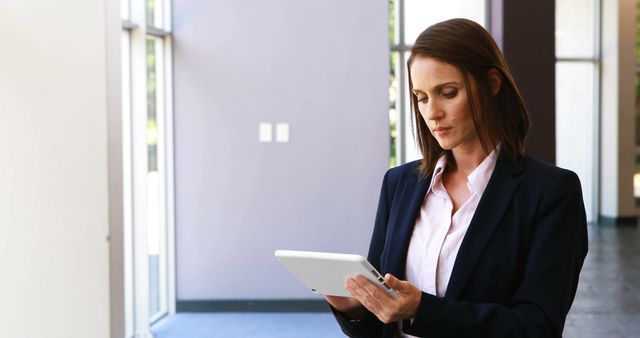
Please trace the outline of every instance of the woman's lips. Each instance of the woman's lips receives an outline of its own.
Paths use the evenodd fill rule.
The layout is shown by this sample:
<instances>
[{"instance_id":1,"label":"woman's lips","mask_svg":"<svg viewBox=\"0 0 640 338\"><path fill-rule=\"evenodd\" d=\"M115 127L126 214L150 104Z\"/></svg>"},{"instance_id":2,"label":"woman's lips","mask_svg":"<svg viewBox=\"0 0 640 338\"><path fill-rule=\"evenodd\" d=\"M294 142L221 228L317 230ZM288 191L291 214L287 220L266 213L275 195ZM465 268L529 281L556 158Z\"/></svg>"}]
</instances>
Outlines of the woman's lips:
<instances>
[{"instance_id":1,"label":"woman's lips","mask_svg":"<svg viewBox=\"0 0 640 338\"><path fill-rule=\"evenodd\" d=\"M444 134L450 130L452 128L450 127L437 127L433 129L434 134L440 135Z\"/></svg>"}]
</instances>

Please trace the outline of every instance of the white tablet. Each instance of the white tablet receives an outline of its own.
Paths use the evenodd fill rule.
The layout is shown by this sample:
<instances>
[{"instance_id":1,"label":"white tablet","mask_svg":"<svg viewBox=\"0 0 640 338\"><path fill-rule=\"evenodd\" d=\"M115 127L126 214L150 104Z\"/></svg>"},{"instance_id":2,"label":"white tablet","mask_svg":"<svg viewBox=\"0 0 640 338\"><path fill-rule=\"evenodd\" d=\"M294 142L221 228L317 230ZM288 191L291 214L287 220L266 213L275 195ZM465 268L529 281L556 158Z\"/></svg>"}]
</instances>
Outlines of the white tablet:
<instances>
[{"instance_id":1,"label":"white tablet","mask_svg":"<svg viewBox=\"0 0 640 338\"><path fill-rule=\"evenodd\" d=\"M348 297L352 296L345 289L345 279L350 276L360 274L379 286L390 295L394 296L396 293L385 284L383 276L362 256L353 254L346 254L319 252L284 250L276 250L275 255L308 289L317 294Z\"/></svg>"}]
</instances>

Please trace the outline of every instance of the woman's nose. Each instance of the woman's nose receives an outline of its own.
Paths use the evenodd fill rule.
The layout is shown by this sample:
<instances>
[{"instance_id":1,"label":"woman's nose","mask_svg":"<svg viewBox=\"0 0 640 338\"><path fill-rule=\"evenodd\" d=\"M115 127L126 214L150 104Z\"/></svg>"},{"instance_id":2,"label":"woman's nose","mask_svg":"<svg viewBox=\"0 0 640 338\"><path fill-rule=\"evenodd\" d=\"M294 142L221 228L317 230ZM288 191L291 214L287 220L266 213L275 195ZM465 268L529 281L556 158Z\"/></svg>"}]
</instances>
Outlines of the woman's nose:
<instances>
[{"instance_id":1,"label":"woman's nose","mask_svg":"<svg viewBox=\"0 0 640 338\"><path fill-rule=\"evenodd\" d=\"M435 102L434 101L436 100L433 100L427 103L426 112L426 118L429 120L435 120L440 119L443 115L443 113L440 106Z\"/></svg>"}]
</instances>

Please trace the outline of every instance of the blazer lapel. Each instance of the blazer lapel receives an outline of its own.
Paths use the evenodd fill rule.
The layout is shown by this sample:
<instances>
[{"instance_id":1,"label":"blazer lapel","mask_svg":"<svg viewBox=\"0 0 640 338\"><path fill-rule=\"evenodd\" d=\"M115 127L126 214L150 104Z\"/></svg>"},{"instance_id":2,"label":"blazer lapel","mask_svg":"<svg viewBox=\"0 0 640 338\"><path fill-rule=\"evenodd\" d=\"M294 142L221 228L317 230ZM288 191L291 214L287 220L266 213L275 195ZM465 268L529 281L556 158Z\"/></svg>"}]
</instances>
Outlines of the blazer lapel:
<instances>
[{"instance_id":1,"label":"blazer lapel","mask_svg":"<svg viewBox=\"0 0 640 338\"><path fill-rule=\"evenodd\" d=\"M491 178L480 201L458 252L445 296L452 298L457 298L465 286L470 275L504 213L511 200L512 196L520 182L520 177L516 175L522 171L524 159L520 159L518 163L514 164L507 159L499 158Z\"/></svg>"},{"instance_id":2,"label":"blazer lapel","mask_svg":"<svg viewBox=\"0 0 640 338\"><path fill-rule=\"evenodd\" d=\"M399 204L394 206L394 208L398 215L395 221L391 220L392 224L388 225L393 228L390 232L390 238L385 245L385 251L387 252L386 271L401 279L405 278L406 259L410 240L418 213L422 205L431 179L431 175L425 178L419 178L405 182L402 192L402 196ZM407 210L407 212L397 212L401 210Z\"/></svg>"}]
</instances>

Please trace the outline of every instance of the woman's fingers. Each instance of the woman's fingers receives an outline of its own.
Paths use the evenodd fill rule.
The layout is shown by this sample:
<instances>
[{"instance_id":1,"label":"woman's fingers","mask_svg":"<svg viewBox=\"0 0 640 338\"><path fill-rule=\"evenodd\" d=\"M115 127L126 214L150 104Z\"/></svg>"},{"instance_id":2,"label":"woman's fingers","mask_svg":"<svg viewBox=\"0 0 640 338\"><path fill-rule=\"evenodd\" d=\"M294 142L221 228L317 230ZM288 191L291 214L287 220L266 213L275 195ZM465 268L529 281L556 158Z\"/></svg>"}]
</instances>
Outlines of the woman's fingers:
<instances>
[{"instance_id":1,"label":"woman's fingers","mask_svg":"<svg viewBox=\"0 0 640 338\"><path fill-rule=\"evenodd\" d=\"M365 307L379 318L382 322L387 323L394 321L394 314L397 307L395 300L388 295L377 285L360 275L358 275L347 279L347 290Z\"/></svg>"},{"instance_id":2,"label":"woman's fingers","mask_svg":"<svg viewBox=\"0 0 640 338\"><path fill-rule=\"evenodd\" d=\"M391 288L399 291L401 290L403 286L401 283L401 281L391 274L389 273L388 272L385 276L385 283Z\"/></svg>"},{"instance_id":3,"label":"woman's fingers","mask_svg":"<svg viewBox=\"0 0 640 338\"><path fill-rule=\"evenodd\" d=\"M389 286L397 291L398 296L398 300L396 311L401 318L414 318L418 310L422 297L422 291L409 282L398 279L391 274L386 274L385 281Z\"/></svg>"},{"instance_id":4,"label":"woman's fingers","mask_svg":"<svg viewBox=\"0 0 640 338\"><path fill-rule=\"evenodd\" d=\"M346 282L346 288L352 295L355 298L363 305L368 309L373 312L377 311L379 307L377 297L375 290L366 287L371 283L365 278L364 281L358 277L362 276L356 276L353 278L348 278Z\"/></svg>"},{"instance_id":5,"label":"woman's fingers","mask_svg":"<svg viewBox=\"0 0 640 338\"><path fill-rule=\"evenodd\" d=\"M409 292L412 287L413 289L413 285L405 281L400 280L388 272L385 276L385 284L386 284L391 288L395 290L400 293L405 293Z\"/></svg>"},{"instance_id":6,"label":"woman's fingers","mask_svg":"<svg viewBox=\"0 0 640 338\"><path fill-rule=\"evenodd\" d=\"M397 291L396 297L392 297L382 290L378 285L359 275L352 277L346 279L346 288L352 295L356 299L383 322L388 323L401 319L414 318L421 299L421 291L411 284L400 280L389 274L385 278L385 282L388 286Z\"/></svg>"}]
</instances>

